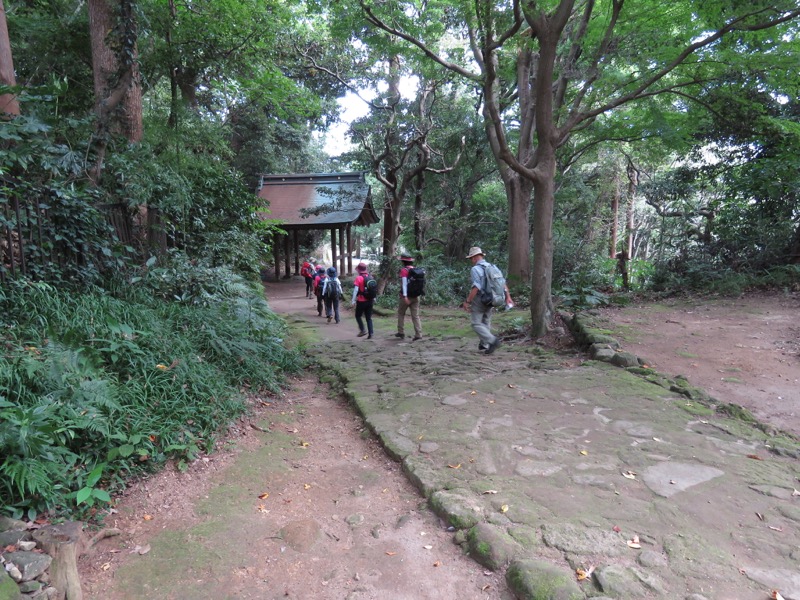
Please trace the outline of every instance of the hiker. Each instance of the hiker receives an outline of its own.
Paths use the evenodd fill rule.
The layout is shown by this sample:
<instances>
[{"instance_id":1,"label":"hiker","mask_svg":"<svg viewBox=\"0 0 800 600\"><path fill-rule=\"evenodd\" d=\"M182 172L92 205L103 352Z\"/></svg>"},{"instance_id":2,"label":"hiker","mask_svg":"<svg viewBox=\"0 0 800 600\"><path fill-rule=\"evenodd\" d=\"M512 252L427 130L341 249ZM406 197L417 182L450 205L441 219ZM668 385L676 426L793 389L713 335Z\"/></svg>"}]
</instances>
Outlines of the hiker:
<instances>
[{"instance_id":1,"label":"hiker","mask_svg":"<svg viewBox=\"0 0 800 600\"><path fill-rule=\"evenodd\" d=\"M341 283L337 276L336 268L332 266L327 269L327 277L323 282L321 294L324 302L325 312L329 324L334 316L336 325L340 322L339 309L339 302L342 292Z\"/></svg>"},{"instance_id":2,"label":"hiker","mask_svg":"<svg viewBox=\"0 0 800 600\"><path fill-rule=\"evenodd\" d=\"M316 273L313 282L313 290L316 297L316 304L318 316L322 316L323 301L322 296L322 287L326 278L325 269L323 265L320 264L316 266Z\"/></svg>"},{"instance_id":3,"label":"hiker","mask_svg":"<svg viewBox=\"0 0 800 600\"><path fill-rule=\"evenodd\" d=\"M311 298L313 293L313 288L315 272L314 268L310 262L314 259L309 258L302 265L300 273L304 278L306 286L306 298Z\"/></svg>"},{"instance_id":4,"label":"hiker","mask_svg":"<svg viewBox=\"0 0 800 600\"><path fill-rule=\"evenodd\" d=\"M398 320L396 337L401 339L405 338L404 327L404 321L406 312L410 309L412 323L414 327L415 334L412 341L421 340L422 336L421 324L419 314L420 300L420 296L413 297L409 296L408 289L409 270L413 268L414 259L409 255L404 254L399 257L402 264L399 275L401 285L400 286L398 308L397 314Z\"/></svg>"},{"instance_id":5,"label":"hiker","mask_svg":"<svg viewBox=\"0 0 800 600\"><path fill-rule=\"evenodd\" d=\"M351 304L355 306L355 316L359 329L358 338L367 335L367 339L372 339L374 331L373 327L372 314L374 298L374 291L367 290L367 283L371 280L374 284L375 291L377 288L377 284L368 272L368 266L363 262L361 262L355 267L358 274L354 281L354 286ZM362 318L366 321L366 330Z\"/></svg>"},{"instance_id":6,"label":"hiker","mask_svg":"<svg viewBox=\"0 0 800 600\"><path fill-rule=\"evenodd\" d=\"M466 258L471 260L472 264L471 273L471 288L467 298L463 305L464 310L471 313L471 324L473 329L479 337L479 350L485 350L486 355L492 354L500 345L500 339L491 333L491 319L494 309L491 302L487 304L482 301L481 297L487 286L487 269L494 266L485 261L483 252L480 247L475 246L470 248ZM506 306L513 305L510 293L507 287L503 281L503 293Z\"/></svg>"}]
</instances>

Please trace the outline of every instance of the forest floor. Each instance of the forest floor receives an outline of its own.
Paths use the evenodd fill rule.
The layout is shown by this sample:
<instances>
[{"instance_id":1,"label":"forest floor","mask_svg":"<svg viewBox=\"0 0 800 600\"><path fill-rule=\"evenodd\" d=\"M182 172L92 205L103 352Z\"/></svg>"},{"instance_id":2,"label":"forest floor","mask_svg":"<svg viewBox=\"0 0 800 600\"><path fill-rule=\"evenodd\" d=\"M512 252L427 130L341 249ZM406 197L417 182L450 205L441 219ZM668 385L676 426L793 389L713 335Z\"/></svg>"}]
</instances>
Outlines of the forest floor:
<instances>
[{"instance_id":1,"label":"forest floor","mask_svg":"<svg viewBox=\"0 0 800 600\"><path fill-rule=\"evenodd\" d=\"M453 528L426 508L425 499L409 481L399 463L389 458L351 406L320 381L317 373L294 379L279 397L252 397L254 414L237 425L217 453L195 461L185 474L170 468L148 480L134 483L120 499L105 524L121 529L121 536L106 539L79 563L86 598L98 600L271 599L276 598L365 600L391 597L399 600L512 599L500 570L491 570L472 561L454 541ZM733 299L712 298L672 300L600 311L608 326L630 351L647 359L658 371L668 375L683 374L718 400L740 404L774 427L800 434L800 346L800 295L762 294ZM341 324L327 323L301 294L302 283L266 285L272 307L293 321L293 336L302 327L332 344L353 342L357 331L351 311L343 309ZM411 356L397 353L393 316L377 317L373 356ZM563 336L547 338L564 369L573 369L584 357ZM465 318L451 311L463 336L474 346ZM516 348L507 346L499 354L511 361ZM554 496L553 505L564 504L564 496ZM709 594L708 598L728 599L735 596ZM461 383L462 394L476 384ZM435 316L447 321L446 310ZM435 327L431 317L423 326Z\"/></svg>"}]
</instances>

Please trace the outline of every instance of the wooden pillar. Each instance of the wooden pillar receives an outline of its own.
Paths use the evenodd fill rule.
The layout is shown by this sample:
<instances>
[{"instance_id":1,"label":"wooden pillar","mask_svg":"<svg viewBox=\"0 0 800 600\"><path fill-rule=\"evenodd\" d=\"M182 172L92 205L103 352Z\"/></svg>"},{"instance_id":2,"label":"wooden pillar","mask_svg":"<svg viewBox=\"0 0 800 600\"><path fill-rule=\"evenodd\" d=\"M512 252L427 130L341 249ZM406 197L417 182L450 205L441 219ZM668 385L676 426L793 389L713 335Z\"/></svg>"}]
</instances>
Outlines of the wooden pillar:
<instances>
[{"instance_id":1,"label":"wooden pillar","mask_svg":"<svg viewBox=\"0 0 800 600\"><path fill-rule=\"evenodd\" d=\"M275 233L273 235L273 253L275 269L275 280L278 281L280 280L280 238L279 234Z\"/></svg>"},{"instance_id":2,"label":"wooden pillar","mask_svg":"<svg viewBox=\"0 0 800 600\"><path fill-rule=\"evenodd\" d=\"M345 272L345 268L346 250L344 241L345 239L344 231L346 227L344 225L339 228L339 234L340 262L339 273L344 274Z\"/></svg>"},{"instance_id":3,"label":"wooden pillar","mask_svg":"<svg viewBox=\"0 0 800 600\"><path fill-rule=\"evenodd\" d=\"M352 238L352 224L348 222L346 230L346 236L347 258L347 275L349 276L353 274L352 255L353 255Z\"/></svg>"},{"instance_id":4,"label":"wooden pillar","mask_svg":"<svg viewBox=\"0 0 800 600\"><path fill-rule=\"evenodd\" d=\"M299 241L298 230L294 229L293 232L294 252L295 258L294 275L300 275L300 264L299 245Z\"/></svg>"},{"instance_id":5,"label":"wooden pillar","mask_svg":"<svg viewBox=\"0 0 800 600\"><path fill-rule=\"evenodd\" d=\"M284 278L288 279L291 275L290 268L291 257L290 250L290 239L288 233L283 237L284 247L284 251L285 273Z\"/></svg>"},{"instance_id":6,"label":"wooden pillar","mask_svg":"<svg viewBox=\"0 0 800 600\"><path fill-rule=\"evenodd\" d=\"M332 257L331 266L336 266L337 258L337 240L336 229L332 228L330 231L331 235L331 253Z\"/></svg>"}]
</instances>

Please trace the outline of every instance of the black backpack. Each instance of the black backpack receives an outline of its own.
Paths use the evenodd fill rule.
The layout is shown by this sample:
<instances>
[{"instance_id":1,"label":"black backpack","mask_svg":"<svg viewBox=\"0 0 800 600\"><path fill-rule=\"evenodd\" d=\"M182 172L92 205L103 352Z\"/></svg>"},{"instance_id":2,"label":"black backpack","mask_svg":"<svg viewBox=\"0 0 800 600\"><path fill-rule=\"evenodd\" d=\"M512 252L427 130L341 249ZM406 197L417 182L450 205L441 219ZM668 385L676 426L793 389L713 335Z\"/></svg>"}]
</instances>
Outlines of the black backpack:
<instances>
[{"instance_id":1,"label":"black backpack","mask_svg":"<svg viewBox=\"0 0 800 600\"><path fill-rule=\"evenodd\" d=\"M407 293L408 297L413 298L425 295L425 279L426 273L424 268L420 267L411 267L408 269L407 284Z\"/></svg>"},{"instance_id":2,"label":"black backpack","mask_svg":"<svg viewBox=\"0 0 800 600\"><path fill-rule=\"evenodd\" d=\"M327 285L325 285L323 298L328 300L332 300L339 296L339 285L338 280L329 276L327 279ZM324 285L324 282L321 282L321 285Z\"/></svg>"},{"instance_id":3,"label":"black backpack","mask_svg":"<svg viewBox=\"0 0 800 600\"><path fill-rule=\"evenodd\" d=\"M321 275L317 286L314 291L315 291L315 295L320 298L321 298L323 286L327 277L326 275Z\"/></svg>"},{"instance_id":4,"label":"black backpack","mask_svg":"<svg viewBox=\"0 0 800 600\"><path fill-rule=\"evenodd\" d=\"M378 286L378 282L369 273L365 273L362 277L363 277L363 288L362 295L368 300L374 300L377 296Z\"/></svg>"}]
</instances>

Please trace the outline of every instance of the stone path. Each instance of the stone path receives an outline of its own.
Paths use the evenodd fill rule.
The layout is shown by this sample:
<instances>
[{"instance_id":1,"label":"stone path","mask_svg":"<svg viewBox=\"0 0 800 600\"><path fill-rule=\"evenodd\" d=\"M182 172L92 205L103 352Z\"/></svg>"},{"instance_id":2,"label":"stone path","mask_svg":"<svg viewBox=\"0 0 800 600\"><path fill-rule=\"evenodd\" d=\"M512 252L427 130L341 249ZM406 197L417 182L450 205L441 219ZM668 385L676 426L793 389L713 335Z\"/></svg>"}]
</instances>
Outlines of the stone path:
<instances>
[{"instance_id":1,"label":"stone path","mask_svg":"<svg viewBox=\"0 0 800 600\"><path fill-rule=\"evenodd\" d=\"M454 525L477 561L502 573L519 598L640 598L738 600L770 598L775 589L787 600L800 600L800 497L795 442L770 436L746 422L723 416L702 404L610 364L588 361L574 368L534 346L506 344L490 358L478 353L474 336L455 312L423 310L423 329L444 332L413 343L393 339L393 318L377 319L376 340L357 339L352 313L344 313L342 325L327 328L304 301L291 300L303 287L281 284L267 288L274 309L292 313L294 331L317 343L310 346L323 368L337 375L344 392L434 510Z\"/></svg>"}]
</instances>

